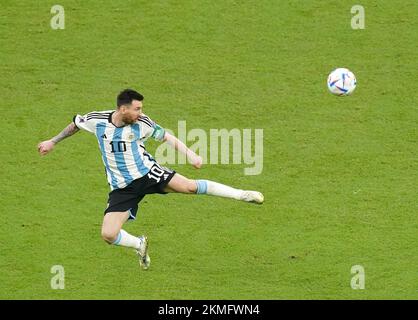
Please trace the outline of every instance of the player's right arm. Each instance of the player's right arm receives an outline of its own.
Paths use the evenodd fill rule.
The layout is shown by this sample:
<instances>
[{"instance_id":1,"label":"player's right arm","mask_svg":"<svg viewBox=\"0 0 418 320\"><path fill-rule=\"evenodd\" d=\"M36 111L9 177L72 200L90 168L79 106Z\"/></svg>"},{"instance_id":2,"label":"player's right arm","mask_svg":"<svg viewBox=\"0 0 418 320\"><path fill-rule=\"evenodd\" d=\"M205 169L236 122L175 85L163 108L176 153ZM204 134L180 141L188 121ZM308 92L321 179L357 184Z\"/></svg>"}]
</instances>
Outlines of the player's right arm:
<instances>
[{"instance_id":1,"label":"player's right arm","mask_svg":"<svg viewBox=\"0 0 418 320\"><path fill-rule=\"evenodd\" d=\"M51 151L52 151L55 145L64 139L72 135L80 130L75 124L76 123L72 122L63 130L56 136L48 140L42 142L38 144L38 150L41 155L45 155Z\"/></svg>"},{"instance_id":2,"label":"player's right arm","mask_svg":"<svg viewBox=\"0 0 418 320\"><path fill-rule=\"evenodd\" d=\"M111 115L111 111L95 111L82 115L78 115L78 114L73 117L73 122L71 123L62 131L56 136L49 140L44 141L38 144L38 150L41 155L45 155L53 150L54 146L59 142L68 137L73 135L81 129L91 133L95 133L96 125L98 121L102 121L106 119Z\"/></svg>"}]
</instances>

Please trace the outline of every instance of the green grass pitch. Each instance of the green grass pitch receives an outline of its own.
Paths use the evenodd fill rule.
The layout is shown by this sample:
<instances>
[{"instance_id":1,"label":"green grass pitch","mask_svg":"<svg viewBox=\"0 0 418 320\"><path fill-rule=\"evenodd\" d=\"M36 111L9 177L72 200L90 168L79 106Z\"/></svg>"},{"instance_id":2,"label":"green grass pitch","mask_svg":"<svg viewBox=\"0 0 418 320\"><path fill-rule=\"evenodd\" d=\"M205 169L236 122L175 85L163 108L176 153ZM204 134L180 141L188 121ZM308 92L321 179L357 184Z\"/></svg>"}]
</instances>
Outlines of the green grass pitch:
<instances>
[{"instance_id":1,"label":"green grass pitch","mask_svg":"<svg viewBox=\"0 0 418 320\"><path fill-rule=\"evenodd\" d=\"M19 1L3 0L0 5L0 105L2 117L0 165L0 299L418 299L417 140L418 1L413 0L305 1L193 1L58 1L65 8L65 30L53 30L50 25L52 1ZM149 271L140 271L134 250L106 245L99 235L108 190L97 143L93 135L82 132L62 142L50 155L41 158L37 153L37 143L58 134L71 120L74 114L114 108L116 94L125 87L135 88L145 95L145 112L163 126L176 131L178 120L186 120L188 128L215 129L264 129L264 164L262 175L244 176L245 164L208 164L198 171L187 165L174 164L169 166L187 177L214 180L238 187L263 191L266 203L259 206L208 196L154 195L144 198L136 221L125 226L128 233L149 235L152 264ZM335 67L349 67L357 77L357 88L351 97L334 97L326 89L327 74ZM65 290L51 289L51 268L61 264L65 271ZM351 6L361 4L365 10L365 29L353 31ZM365 274L365 288L356 290L351 287L353 265L363 266ZM159 144L150 141L147 148L153 153Z\"/></svg>"}]
</instances>

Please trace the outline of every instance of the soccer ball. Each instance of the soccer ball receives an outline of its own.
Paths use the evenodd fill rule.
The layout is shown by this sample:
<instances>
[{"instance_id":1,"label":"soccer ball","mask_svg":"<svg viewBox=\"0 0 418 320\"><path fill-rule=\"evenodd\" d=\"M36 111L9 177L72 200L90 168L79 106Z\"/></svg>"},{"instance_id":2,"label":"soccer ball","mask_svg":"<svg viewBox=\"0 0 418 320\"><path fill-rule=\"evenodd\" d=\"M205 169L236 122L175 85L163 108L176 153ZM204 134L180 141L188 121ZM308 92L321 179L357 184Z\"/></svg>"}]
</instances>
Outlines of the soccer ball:
<instances>
[{"instance_id":1,"label":"soccer ball","mask_svg":"<svg viewBox=\"0 0 418 320\"><path fill-rule=\"evenodd\" d=\"M351 94L355 90L356 86L356 80L355 76L349 69L345 68L337 68L330 73L328 77L327 85L330 92L335 95L342 96L346 96Z\"/></svg>"}]
</instances>

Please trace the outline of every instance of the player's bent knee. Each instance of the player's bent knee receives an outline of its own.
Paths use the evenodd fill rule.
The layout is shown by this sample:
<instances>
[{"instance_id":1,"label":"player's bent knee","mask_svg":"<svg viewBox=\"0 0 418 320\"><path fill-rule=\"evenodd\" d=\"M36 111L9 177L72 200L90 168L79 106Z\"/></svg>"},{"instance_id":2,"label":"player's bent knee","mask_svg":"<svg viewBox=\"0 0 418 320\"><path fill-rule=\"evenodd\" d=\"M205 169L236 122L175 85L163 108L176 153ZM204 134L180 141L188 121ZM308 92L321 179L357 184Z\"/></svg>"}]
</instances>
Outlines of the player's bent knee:
<instances>
[{"instance_id":1,"label":"player's bent knee","mask_svg":"<svg viewBox=\"0 0 418 320\"><path fill-rule=\"evenodd\" d=\"M187 192L190 193L196 193L197 191L197 184L195 180L190 180L189 178L187 185Z\"/></svg>"},{"instance_id":2,"label":"player's bent knee","mask_svg":"<svg viewBox=\"0 0 418 320\"><path fill-rule=\"evenodd\" d=\"M106 230L102 230L102 231L101 235L103 240L108 243L111 244L115 242L117 238L118 234L118 233L112 231Z\"/></svg>"}]
</instances>

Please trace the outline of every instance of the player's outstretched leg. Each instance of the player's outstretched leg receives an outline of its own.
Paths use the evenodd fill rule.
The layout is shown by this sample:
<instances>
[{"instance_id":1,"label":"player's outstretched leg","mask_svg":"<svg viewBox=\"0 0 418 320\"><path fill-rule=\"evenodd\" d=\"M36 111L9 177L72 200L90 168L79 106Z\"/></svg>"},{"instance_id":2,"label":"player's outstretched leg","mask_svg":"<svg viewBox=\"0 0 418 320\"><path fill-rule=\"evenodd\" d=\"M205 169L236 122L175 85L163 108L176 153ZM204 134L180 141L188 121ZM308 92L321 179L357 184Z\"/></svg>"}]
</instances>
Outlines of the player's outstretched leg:
<instances>
[{"instance_id":1,"label":"player's outstretched leg","mask_svg":"<svg viewBox=\"0 0 418 320\"><path fill-rule=\"evenodd\" d=\"M129 216L129 212L127 211L125 212L110 212L105 215L103 220L102 229L102 237L107 243L115 245L134 248L139 256L139 260L140 266L144 269L148 269L150 265L150 259L148 253L148 240L146 236L136 237L126 232L125 230L121 229L123 224L128 220Z\"/></svg>"},{"instance_id":2,"label":"player's outstretched leg","mask_svg":"<svg viewBox=\"0 0 418 320\"><path fill-rule=\"evenodd\" d=\"M195 180L189 179L177 173L176 173L170 181L165 189L166 192L174 192L194 194L204 194L223 197L249 202L252 202L260 204L264 202L264 198L263 194L257 191L253 191L237 189L213 181L207 180Z\"/></svg>"}]
</instances>

